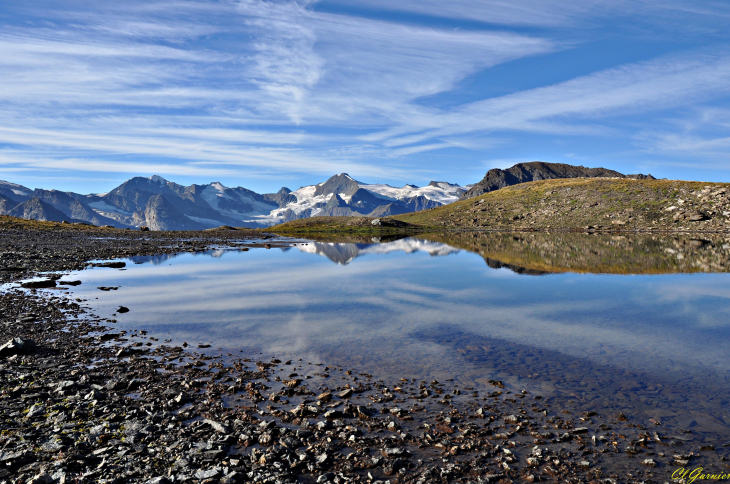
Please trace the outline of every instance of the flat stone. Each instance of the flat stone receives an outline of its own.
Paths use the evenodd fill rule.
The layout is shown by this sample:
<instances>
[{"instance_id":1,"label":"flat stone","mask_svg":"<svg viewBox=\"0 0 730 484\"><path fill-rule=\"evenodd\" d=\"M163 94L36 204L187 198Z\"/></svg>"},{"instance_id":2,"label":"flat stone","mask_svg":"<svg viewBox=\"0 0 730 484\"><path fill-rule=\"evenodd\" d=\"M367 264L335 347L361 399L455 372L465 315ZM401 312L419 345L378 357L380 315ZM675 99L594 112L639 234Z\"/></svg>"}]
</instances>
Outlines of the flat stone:
<instances>
[{"instance_id":1,"label":"flat stone","mask_svg":"<svg viewBox=\"0 0 730 484\"><path fill-rule=\"evenodd\" d=\"M205 419L204 418L203 423L210 425L213 429L220 433L229 433L229 432L226 426L218 422L209 419Z\"/></svg>"},{"instance_id":2,"label":"flat stone","mask_svg":"<svg viewBox=\"0 0 730 484\"><path fill-rule=\"evenodd\" d=\"M41 404L33 404L30 409L26 415L27 418L31 418L38 415L42 414L45 410L45 406Z\"/></svg>"},{"instance_id":3,"label":"flat stone","mask_svg":"<svg viewBox=\"0 0 730 484\"><path fill-rule=\"evenodd\" d=\"M153 478L148 480L143 483L145 484L166 484L170 482L166 477L155 477Z\"/></svg>"},{"instance_id":4,"label":"flat stone","mask_svg":"<svg viewBox=\"0 0 730 484\"><path fill-rule=\"evenodd\" d=\"M195 478L202 480L203 479L210 479L219 477L222 473L220 469L216 468L205 470L200 470L195 473Z\"/></svg>"}]
</instances>

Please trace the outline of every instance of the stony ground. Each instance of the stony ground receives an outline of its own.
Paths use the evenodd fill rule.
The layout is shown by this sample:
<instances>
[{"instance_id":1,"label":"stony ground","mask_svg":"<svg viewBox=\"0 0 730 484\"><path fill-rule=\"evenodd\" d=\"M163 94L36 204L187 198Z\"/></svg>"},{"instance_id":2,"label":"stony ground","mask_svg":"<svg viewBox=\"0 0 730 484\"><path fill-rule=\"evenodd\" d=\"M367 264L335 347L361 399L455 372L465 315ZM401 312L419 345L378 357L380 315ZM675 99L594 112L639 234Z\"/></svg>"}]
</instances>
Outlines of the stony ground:
<instances>
[{"instance_id":1,"label":"stony ground","mask_svg":"<svg viewBox=\"0 0 730 484\"><path fill-rule=\"evenodd\" d=\"M49 271L78 270L90 260L242 244L246 234L232 232L180 233L145 233L69 227L0 227L1 279L5 282L40 275L34 288L13 287L0 293L0 342L22 338L0 349L0 482L140 482L271 482L363 483L368 482L665 482L677 466L724 470L724 451L693 445L691 438L637 425L624 415L573 414L563 408L560 401L511 390L496 380L489 391L459 388L451 382L405 380L382 381L353 369L242 355L222 354L189 345L173 347L153 335L116 328L112 315L94 315L56 289L75 283Z\"/></svg>"}]
</instances>

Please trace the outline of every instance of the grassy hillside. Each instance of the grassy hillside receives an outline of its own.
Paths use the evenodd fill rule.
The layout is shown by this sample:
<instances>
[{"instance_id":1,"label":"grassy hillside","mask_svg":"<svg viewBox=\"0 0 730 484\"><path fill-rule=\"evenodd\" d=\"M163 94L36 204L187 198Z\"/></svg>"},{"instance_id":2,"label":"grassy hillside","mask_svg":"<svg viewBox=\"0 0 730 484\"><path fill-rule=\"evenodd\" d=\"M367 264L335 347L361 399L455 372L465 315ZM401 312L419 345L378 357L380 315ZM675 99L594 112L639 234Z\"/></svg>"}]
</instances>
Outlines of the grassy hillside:
<instances>
[{"instance_id":1,"label":"grassy hillside","mask_svg":"<svg viewBox=\"0 0 730 484\"><path fill-rule=\"evenodd\" d=\"M120 230L118 229L108 229L86 224L77 223L69 224L71 223L52 222L40 221L36 220L19 218L5 215L0 215L0 229L6 228L11 229L52 230L62 228L66 230L70 229L77 230Z\"/></svg>"},{"instance_id":2,"label":"grassy hillside","mask_svg":"<svg viewBox=\"0 0 730 484\"><path fill-rule=\"evenodd\" d=\"M434 209L397 216L398 220L430 228L455 229L560 229L605 230L633 230L638 229L715 231L730 228L730 184L661 180L597 179L567 179L538 181L508 187L477 197Z\"/></svg>"},{"instance_id":3,"label":"grassy hillside","mask_svg":"<svg viewBox=\"0 0 730 484\"><path fill-rule=\"evenodd\" d=\"M405 223L398 223L401 227L388 226L388 225L375 226L371 223L375 218L367 217L341 217L327 216L325 217L313 217L296 220L265 229L259 229L263 232L271 232L283 235L299 235L313 238L319 235L340 234L355 235L382 236L418 232L422 231L421 227ZM387 221L393 219L393 216L381 219Z\"/></svg>"}]
</instances>

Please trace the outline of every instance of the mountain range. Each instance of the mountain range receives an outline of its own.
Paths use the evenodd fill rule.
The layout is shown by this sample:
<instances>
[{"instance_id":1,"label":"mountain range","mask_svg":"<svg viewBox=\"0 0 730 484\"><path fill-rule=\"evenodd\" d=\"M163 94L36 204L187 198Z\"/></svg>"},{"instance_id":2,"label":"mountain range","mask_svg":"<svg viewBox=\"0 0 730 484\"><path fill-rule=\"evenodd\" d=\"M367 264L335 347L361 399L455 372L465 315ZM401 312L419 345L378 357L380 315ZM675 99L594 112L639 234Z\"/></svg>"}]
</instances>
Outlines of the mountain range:
<instances>
[{"instance_id":1,"label":"mountain range","mask_svg":"<svg viewBox=\"0 0 730 484\"><path fill-rule=\"evenodd\" d=\"M284 187L275 193L260 194L242 187L230 188L218 182L202 185L183 186L166 180L159 176L131 178L107 193L86 195L55 190L35 189L0 180L0 214L35 220L79 222L125 228L146 226L153 230L201 230L226 225L242 227L261 228L301 218L316 216L365 216L378 217L401 214L435 207L456 201L469 188L445 182L432 182L424 187L409 185L399 188L383 184L368 184L357 181L344 173L332 177L320 184L301 187L296 192Z\"/></svg>"},{"instance_id":2,"label":"mountain range","mask_svg":"<svg viewBox=\"0 0 730 484\"><path fill-rule=\"evenodd\" d=\"M507 170L491 169L479 183L463 187L453 183L432 181L426 186L406 185L400 188L382 184L369 184L357 181L345 173L333 176L322 183L302 187L294 191L284 187L275 193L260 194L242 187L230 188L218 182L183 186L158 176L131 178L107 193L86 195L55 190L31 189L10 182L0 181L0 215L47 221L64 221L122 228L147 227L152 230L202 230L226 225L240 227L263 228L298 219L316 216L355 216L386 217L433 208L515 184L544 179L585 177L654 178L649 175L625 175L612 170L542 162L519 163Z\"/></svg>"}]
</instances>

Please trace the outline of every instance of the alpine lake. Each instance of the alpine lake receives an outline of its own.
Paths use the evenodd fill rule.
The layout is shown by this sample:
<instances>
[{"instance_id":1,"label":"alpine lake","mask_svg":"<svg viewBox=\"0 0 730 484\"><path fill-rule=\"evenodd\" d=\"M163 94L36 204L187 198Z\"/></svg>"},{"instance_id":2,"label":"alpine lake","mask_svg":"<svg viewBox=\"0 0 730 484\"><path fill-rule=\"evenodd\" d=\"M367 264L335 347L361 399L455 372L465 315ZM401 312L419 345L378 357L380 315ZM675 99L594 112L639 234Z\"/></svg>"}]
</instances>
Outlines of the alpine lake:
<instances>
[{"instance_id":1,"label":"alpine lake","mask_svg":"<svg viewBox=\"0 0 730 484\"><path fill-rule=\"evenodd\" d=\"M169 345L188 344L210 354L293 360L312 369L327 367L364 371L375 379L448 382L448 387L485 396L499 382L507 392L540 395L573 412L596 412L611 416L623 414L647 428L701 445L711 443L719 449L730 440L730 238L713 235L621 235L570 233L455 233L427 234L403 238L356 238L320 241L282 238L265 241L245 241L213 251L125 259L124 269L97 267L67 275L82 282L66 291L98 315L115 319L114 329L135 333L144 331ZM119 305L129 308L129 313L114 314Z\"/></svg>"}]
</instances>

